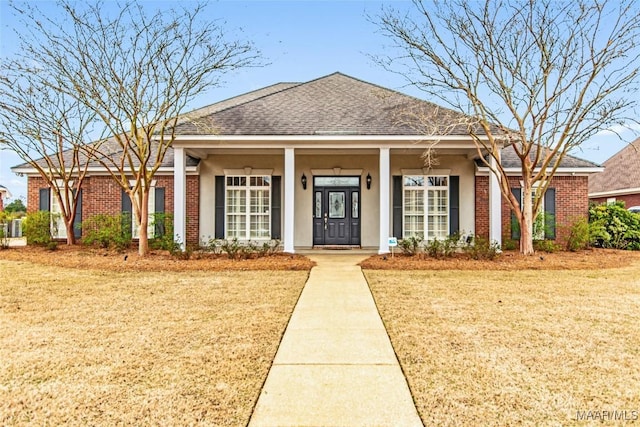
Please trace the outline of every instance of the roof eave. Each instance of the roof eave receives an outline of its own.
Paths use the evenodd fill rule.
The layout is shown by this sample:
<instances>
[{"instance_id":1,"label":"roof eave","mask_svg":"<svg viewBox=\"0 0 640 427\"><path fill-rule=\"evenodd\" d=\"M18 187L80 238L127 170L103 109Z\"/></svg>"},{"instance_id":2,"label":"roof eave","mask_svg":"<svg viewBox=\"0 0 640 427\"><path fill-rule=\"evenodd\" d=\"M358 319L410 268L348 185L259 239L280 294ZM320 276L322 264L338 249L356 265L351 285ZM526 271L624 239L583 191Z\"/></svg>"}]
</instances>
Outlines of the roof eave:
<instances>
[{"instance_id":1,"label":"roof eave","mask_svg":"<svg viewBox=\"0 0 640 427\"><path fill-rule=\"evenodd\" d=\"M11 170L15 173L19 175L35 176L40 174L37 169L33 168L19 167L21 168L12 168ZM87 169L87 176L109 175L109 171L102 167L91 167ZM173 166L164 166L157 169L156 174L171 174L175 171ZM194 173L198 171L198 166L187 166L186 169L187 174Z\"/></svg>"},{"instance_id":2,"label":"roof eave","mask_svg":"<svg viewBox=\"0 0 640 427\"><path fill-rule=\"evenodd\" d=\"M595 173L599 173L604 171L604 167L561 167L556 170L555 175L560 175L567 176L565 175L578 176L587 176ZM519 168L505 168L504 170L508 176L521 176L523 171ZM476 175L487 175L490 173L490 169L485 166L476 166ZM540 168L537 168L532 172L537 173L540 171Z\"/></svg>"},{"instance_id":3,"label":"roof eave","mask_svg":"<svg viewBox=\"0 0 640 427\"><path fill-rule=\"evenodd\" d=\"M441 136L419 135L324 135L179 135L174 141L173 146L179 146L185 148L238 148L248 149L271 148L315 148L319 149L370 148L422 148L416 145L436 141L447 148L456 148L467 149L477 147L470 135L455 135Z\"/></svg>"},{"instance_id":4,"label":"roof eave","mask_svg":"<svg viewBox=\"0 0 640 427\"><path fill-rule=\"evenodd\" d=\"M600 192L592 192L588 193L588 197L591 198L612 197L613 196L621 196L633 194L640 194L640 187L635 188L629 188L613 190Z\"/></svg>"}]
</instances>

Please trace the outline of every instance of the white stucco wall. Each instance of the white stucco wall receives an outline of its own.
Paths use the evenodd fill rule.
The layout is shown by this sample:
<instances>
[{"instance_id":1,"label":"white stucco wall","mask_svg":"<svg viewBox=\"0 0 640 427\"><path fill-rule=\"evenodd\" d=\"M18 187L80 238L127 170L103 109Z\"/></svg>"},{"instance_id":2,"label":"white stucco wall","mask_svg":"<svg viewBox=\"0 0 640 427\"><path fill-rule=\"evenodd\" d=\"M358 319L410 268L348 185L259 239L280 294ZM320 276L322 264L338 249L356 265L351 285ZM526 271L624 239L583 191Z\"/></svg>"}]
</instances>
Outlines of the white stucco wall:
<instances>
[{"instance_id":1,"label":"white stucco wall","mask_svg":"<svg viewBox=\"0 0 640 427\"><path fill-rule=\"evenodd\" d=\"M296 150L295 161L295 192L296 204L294 218L294 247L299 248L308 248L312 246L313 234L313 174L312 170L325 169L323 175L353 175L344 169L361 170L361 246L367 248L377 248L379 244L379 183L380 185L378 151L357 151L351 152L347 150L334 154L325 154L319 151ZM258 154L250 150L240 150L235 154L211 154L200 162L200 239L204 241L215 236L215 176L224 174L224 169L271 169L273 174L282 176L284 187L284 158L282 149ZM449 169L451 175L460 176L460 231L475 233L475 195L474 162L465 156L440 156L438 169ZM423 169L423 164L419 150L408 152L398 153L391 150L391 175L401 175L403 169ZM303 190L300 179L304 172L308 180L307 190ZM370 190L366 189L365 179L368 173L372 176L372 185ZM389 217L392 222L392 206L388 206L390 210Z\"/></svg>"}]
</instances>

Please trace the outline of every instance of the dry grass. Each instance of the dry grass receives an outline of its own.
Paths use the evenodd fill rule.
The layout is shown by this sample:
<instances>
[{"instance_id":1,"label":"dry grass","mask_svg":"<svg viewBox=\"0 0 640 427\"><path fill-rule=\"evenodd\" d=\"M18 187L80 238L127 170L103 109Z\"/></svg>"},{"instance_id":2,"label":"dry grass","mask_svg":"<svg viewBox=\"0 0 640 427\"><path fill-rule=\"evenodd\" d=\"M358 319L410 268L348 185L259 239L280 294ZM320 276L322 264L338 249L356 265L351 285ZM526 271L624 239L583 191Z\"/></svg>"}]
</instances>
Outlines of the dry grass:
<instances>
[{"instance_id":1,"label":"dry grass","mask_svg":"<svg viewBox=\"0 0 640 427\"><path fill-rule=\"evenodd\" d=\"M640 409L640 266L596 271L366 271L367 278L425 425L585 425L578 418L578 411L621 411L617 415L637 420ZM608 425L621 423L609 420Z\"/></svg>"},{"instance_id":2,"label":"dry grass","mask_svg":"<svg viewBox=\"0 0 640 427\"><path fill-rule=\"evenodd\" d=\"M24 262L0 260L0 425L243 425L247 423L278 346L280 338L307 277L307 272L192 272L188 274L168 272L118 272L55 268Z\"/></svg>"}]
</instances>

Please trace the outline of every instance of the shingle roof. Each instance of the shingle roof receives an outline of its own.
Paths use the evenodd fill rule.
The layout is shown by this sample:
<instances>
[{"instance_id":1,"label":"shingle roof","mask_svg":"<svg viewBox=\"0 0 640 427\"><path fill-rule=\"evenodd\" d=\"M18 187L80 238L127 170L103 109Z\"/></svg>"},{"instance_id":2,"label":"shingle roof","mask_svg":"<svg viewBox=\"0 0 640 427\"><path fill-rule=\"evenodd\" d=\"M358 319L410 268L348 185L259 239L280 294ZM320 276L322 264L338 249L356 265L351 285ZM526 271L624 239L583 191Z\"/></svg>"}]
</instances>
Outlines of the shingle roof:
<instances>
[{"instance_id":1,"label":"shingle roof","mask_svg":"<svg viewBox=\"0 0 640 427\"><path fill-rule=\"evenodd\" d=\"M589 168L600 167L595 163L582 159L572 155L565 155L561 162L560 167L565 168ZM521 166L520 160L517 156L513 146L507 146L502 149L501 154L502 165L506 168L520 168ZM531 156L533 157L533 152Z\"/></svg>"},{"instance_id":2,"label":"shingle roof","mask_svg":"<svg viewBox=\"0 0 640 427\"><path fill-rule=\"evenodd\" d=\"M466 134L465 116L422 100L339 73L335 73L304 83L289 83L279 84L207 107L211 111L178 125L176 133L184 135L312 135L335 134L360 135L424 135L426 126L430 129L447 129L447 134L454 135ZM427 117L428 124L418 120L413 116ZM450 128L451 123L464 123Z\"/></svg>"},{"instance_id":3,"label":"shingle roof","mask_svg":"<svg viewBox=\"0 0 640 427\"><path fill-rule=\"evenodd\" d=\"M100 148L100 151L109 155L114 158L119 155L122 151L119 145L114 140L110 140L103 143ZM161 167L173 167L174 161L174 154L173 150L170 146L166 152ZM73 150L67 150L63 152L63 160L68 168L73 163ZM187 156L186 162L187 166L197 166L199 161L197 159ZM31 165L28 163L23 163L11 168L12 169L30 169ZM79 160L82 165L86 162L87 156L81 151ZM44 157L36 162L43 167L47 168L47 163ZM100 163L94 160L90 163L89 167L99 167ZM59 167L59 163L56 157L52 157L53 164ZM151 158L155 157L155 146L152 146ZM134 160L136 167L138 162Z\"/></svg>"},{"instance_id":4,"label":"shingle roof","mask_svg":"<svg viewBox=\"0 0 640 427\"><path fill-rule=\"evenodd\" d=\"M596 193L635 188L640 188L640 138L638 138L603 163L604 172L590 176L589 179L589 193Z\"/></svg>"}]
</instances>

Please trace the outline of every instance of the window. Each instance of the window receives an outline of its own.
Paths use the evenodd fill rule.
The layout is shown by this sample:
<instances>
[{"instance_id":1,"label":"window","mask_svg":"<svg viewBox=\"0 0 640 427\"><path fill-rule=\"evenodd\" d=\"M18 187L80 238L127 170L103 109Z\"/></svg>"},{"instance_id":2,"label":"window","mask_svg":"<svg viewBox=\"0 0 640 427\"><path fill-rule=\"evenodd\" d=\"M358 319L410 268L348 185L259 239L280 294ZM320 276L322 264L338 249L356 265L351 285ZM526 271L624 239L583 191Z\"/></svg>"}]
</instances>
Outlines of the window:
<instances>
[{"instance_id":1,"label":"window","mask_svg":"<svg viewBox=\"0 0 640 427\"><path fill-rule=\"evenodd\" d=\"M403 176L403 238L418 236L431 240L447 238L449 231L449 181L448 176L428 176L417 175L413 176Z\"/></svg>"},{"instance_id":2,"label":"window","mask_svg":"<svg viewBox=\"0 0 640 427\"><path fill-rule=\"evenodd\" d=\"M271 176L226 176L226 195L225 199L226 239L236 238L241 240L262 239L269 239L271 235L270 225L271 221L270 213L271 209L270 202Z\"/></svg>"}]
</instances>

